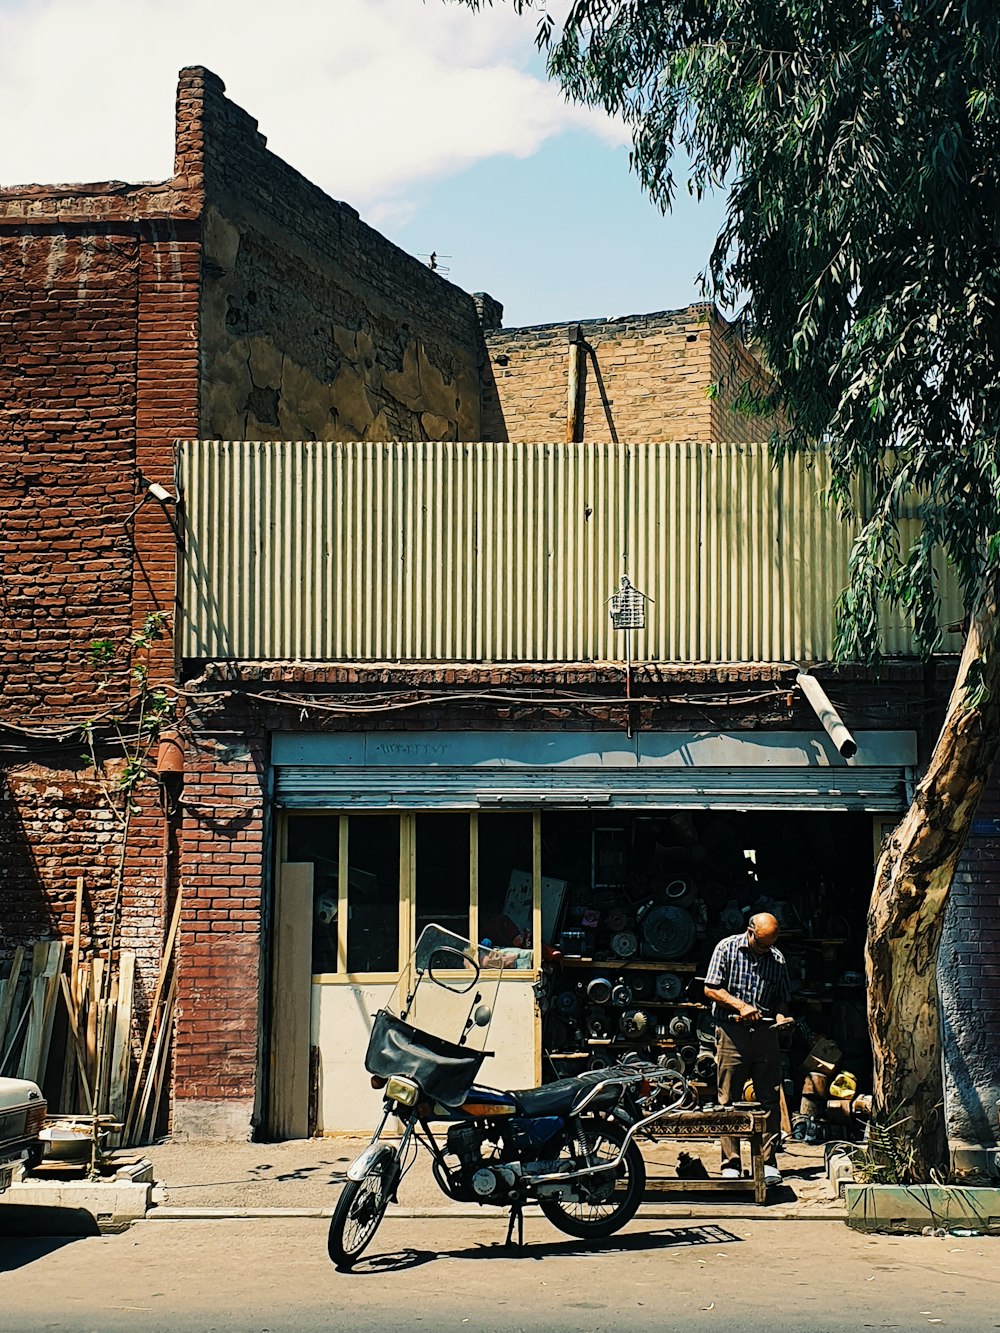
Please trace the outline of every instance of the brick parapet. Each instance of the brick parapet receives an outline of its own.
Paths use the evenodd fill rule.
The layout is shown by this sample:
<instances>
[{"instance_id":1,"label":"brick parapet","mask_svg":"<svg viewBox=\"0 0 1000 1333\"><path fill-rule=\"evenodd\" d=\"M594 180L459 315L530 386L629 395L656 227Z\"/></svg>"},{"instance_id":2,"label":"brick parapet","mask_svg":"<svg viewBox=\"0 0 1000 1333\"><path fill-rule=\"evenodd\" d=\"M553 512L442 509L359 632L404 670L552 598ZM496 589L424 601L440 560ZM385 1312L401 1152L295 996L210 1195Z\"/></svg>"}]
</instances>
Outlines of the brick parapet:
<instances>
[{"instance_id":1,"label":"brick parapet","mask_svg":"<svg viewBox=\"0 0 1000 1333\"><path fill-rule=\"evenodd\" d=\"M673 440L741 442L768 434L773 425L731 410L728 397L745 379L764 383L764 372L711 304L701 303L678 310L578 322L582 338L580 439L597 442L619 439L639 443ZM493 440L560 440L566 436L569 332L578 326L573 322L488 331L485 339L490 361L484 373L483 438ZM721 391L713 398L712 385Z\"/></svg>"},{"instance_id":2,"label":"brick parapet","mask_svg":"<svg viewBox=\"0 0 1000 1333\"><path fill-rule=\"evenodd\" d=\"M253 118L225 97L221 81L204 79L206 238L202 349L208 390L202 405L203 435L222 438L443 439L479 437L483 334L473 298L369 227L352 207L332 197L270 151Z\"/></svg>"}]
</instances>

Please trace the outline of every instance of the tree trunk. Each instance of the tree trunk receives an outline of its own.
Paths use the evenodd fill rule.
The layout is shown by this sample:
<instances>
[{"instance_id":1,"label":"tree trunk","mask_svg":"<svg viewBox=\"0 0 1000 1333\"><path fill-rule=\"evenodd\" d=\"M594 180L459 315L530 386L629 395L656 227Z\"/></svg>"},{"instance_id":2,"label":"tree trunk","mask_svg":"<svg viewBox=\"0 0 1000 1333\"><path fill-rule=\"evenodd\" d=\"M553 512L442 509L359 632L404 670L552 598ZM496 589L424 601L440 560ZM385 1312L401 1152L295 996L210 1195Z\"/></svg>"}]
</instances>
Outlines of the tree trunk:
<instances>
[{"instance_id":1,"label":"tree trunk","mask_svg":"<svg viewBox=\"0 0 1000 1333\"><path fill-rule=\"evenodd\" d=\"M945 718L926 772L906 814L889 839L878 864L869 914L866 957L870 1027L873 1042L875 1111L881 1121L907 1120L899 1128L912 1150L912 1180L928 1181L930 1170L945 1163L947 1152L943 1108L944 1090L937 981L937 957L953 875L981 795L1000 748L1000 617L998 613L998 571L989 572L975 609Z\"/></svg>"}]
</instances>

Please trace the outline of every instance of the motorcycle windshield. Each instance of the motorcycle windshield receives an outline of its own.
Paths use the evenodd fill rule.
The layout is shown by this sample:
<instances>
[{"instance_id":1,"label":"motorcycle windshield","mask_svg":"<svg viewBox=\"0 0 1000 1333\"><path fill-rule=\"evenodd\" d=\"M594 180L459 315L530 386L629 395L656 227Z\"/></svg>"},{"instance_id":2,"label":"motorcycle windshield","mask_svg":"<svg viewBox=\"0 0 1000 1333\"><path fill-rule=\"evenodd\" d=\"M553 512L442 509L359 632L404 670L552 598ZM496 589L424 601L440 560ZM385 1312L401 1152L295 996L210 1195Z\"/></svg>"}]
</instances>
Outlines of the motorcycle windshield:
<instances>
[{"instance_id":1,"label":"motorcycle windshield","mask_svg":"<svg viewBox=\"0 0 1000 1333\"><path fill-rule=\"evenodd\" d=\"M503 963L495 958L493 950L479 945L437 924L430 924L423 929L399 981L391 1009L413 1027L440 1039L474 1051L486 1051Z\"/></svg>"}]
</instances>

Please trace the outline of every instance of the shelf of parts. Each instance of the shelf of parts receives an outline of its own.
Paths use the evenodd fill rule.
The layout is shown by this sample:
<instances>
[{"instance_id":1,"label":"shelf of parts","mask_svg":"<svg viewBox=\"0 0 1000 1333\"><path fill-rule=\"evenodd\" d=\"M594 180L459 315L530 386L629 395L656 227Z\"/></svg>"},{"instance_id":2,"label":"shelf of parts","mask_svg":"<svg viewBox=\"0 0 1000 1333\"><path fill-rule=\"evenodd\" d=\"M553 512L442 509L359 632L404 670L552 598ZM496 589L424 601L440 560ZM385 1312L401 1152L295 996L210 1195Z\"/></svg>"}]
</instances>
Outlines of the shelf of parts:
<instances>
[{"instance_id":1,"label":"shelf of parts","mask_svg":"<svg viewBox=\"0 0 1000 1333\"><path fill-rule=\"evenodd\" d=\"M625 970L650 970L660 972L695 972L696 966L695 962L673 961L652 962L648 961L633 962L623 959L612 959L600 960L577 958L562 958L561 967L569 968L607 969L620 971Z\"/></svg>"}]
</instances>

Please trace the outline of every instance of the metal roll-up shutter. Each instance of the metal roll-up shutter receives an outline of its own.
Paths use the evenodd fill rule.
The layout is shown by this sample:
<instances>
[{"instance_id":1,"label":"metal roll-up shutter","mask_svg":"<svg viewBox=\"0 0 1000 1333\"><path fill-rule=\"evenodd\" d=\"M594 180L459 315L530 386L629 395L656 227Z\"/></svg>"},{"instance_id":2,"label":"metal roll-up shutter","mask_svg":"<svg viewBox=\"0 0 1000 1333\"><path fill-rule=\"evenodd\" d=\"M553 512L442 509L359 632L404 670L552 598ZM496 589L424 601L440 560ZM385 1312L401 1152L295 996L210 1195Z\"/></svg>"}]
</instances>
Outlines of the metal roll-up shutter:
<instances>
[{"instance_id":1,"label":"metal roll-up shutter","mask_svg":"<svg viewBox=\"0 0 1000 1333\"><path fill-rule=\"evenodd\" d=\"M906 769L898 767L818 768L795 767L585 768L484 767L352 766L291 765L274 769L274 799L279 806L298 809L410 809L571 808L640 809L659 808L900 812L907 806Z\"/></svg>"}]
</instances>

